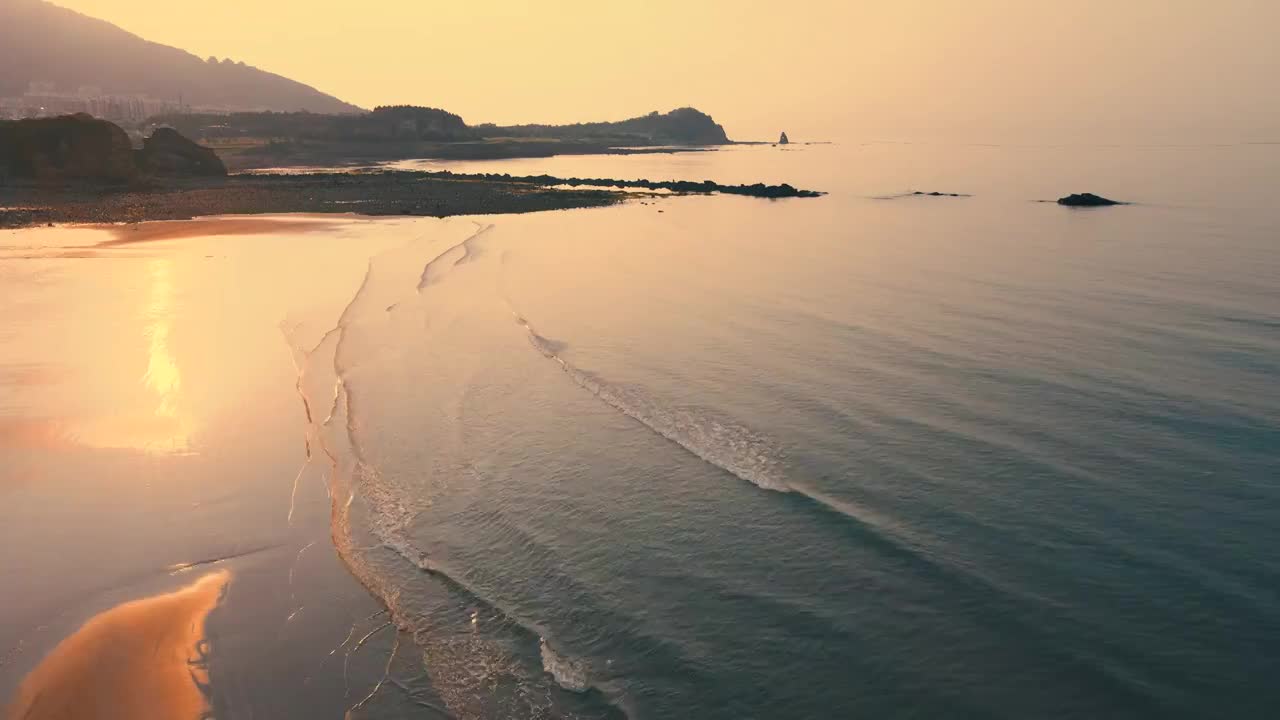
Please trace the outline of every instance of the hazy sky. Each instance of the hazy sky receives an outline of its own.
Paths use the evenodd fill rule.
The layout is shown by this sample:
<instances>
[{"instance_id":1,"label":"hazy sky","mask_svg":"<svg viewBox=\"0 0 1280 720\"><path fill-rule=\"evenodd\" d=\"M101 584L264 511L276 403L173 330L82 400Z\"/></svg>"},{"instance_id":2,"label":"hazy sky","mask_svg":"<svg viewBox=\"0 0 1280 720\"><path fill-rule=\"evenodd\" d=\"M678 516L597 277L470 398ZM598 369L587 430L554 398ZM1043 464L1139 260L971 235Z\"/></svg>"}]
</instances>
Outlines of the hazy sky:
<instances>
[{"instance_id":1,"label":"hazy sky","mask_svg":"<svg viewBox=\"0 0 1280 720\"><path fill-rule=\"evenodd\" d=\"M735 139L771 138L784 128L795 139L928 136L1089 140L1194 137L1205 139L1280 139L1280 3L1275 0L786 0L775 2L700 0L449 0L199 0L57 0L60 4L115 23L134 33L205 56L228 57L288 76L362 106L407 103L444 107L472 122L560 122L619 118L690 104L713 114Z\"/></svg>"}]
</instances>

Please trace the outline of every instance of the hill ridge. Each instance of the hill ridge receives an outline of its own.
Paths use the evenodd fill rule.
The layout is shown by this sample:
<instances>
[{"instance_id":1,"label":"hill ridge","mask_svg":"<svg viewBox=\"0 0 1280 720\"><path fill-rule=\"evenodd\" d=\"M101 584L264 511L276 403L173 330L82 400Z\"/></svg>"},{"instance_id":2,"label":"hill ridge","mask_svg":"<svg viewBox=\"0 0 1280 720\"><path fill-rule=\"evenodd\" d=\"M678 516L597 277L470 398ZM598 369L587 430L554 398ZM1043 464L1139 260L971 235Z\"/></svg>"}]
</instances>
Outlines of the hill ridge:
<instances>
[{"instance_id":1,"label":"hill ridge","mask_svg":"<svg viewBox=\"0 0 1280 720\"><path fill-rule=\"evenodd\" d=\"M227 60L211 62L182 49L152 41L103 20L41 0L5 0L0 3L0 96L21 96L33 89L67 97L89 87L106 96L135 96L173 102L184 107L212 110L238 110L305 111L321 113L355 113L363 110L308 85L268 71Z\"/></svg>"}]
</instances>

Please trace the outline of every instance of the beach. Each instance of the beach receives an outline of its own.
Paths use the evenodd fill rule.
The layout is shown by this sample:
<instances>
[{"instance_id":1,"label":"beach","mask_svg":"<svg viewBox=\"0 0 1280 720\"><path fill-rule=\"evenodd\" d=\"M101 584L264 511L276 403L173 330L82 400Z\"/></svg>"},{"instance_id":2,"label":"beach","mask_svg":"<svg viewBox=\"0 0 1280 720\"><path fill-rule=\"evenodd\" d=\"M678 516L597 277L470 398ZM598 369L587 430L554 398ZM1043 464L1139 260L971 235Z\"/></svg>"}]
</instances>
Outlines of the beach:
<instances>
[{"instance_id":1,"label":"beach","mask_svg":"<svg viewBox=\"0 0 1280 720\"><path fill-rule=\"evenodd\" d=\"M830 194L778 200L720 194L625 195L599 208L445 217L373 217L331 212L0 229L0 544L0 574L21 588L0 597L0 701L33 718L77 712L87 692L133 715L300 718L451 717L455 718L1208 717L1265 717L1277 701L1269 634L1280 620L1274 595L1280 396L1273 390L1280 350L1273 147L1008 147L871 144L855 146L754 147L675 155L576 156L448 165L457 174L790 183ZM1129 205L1072 209L1041 200L1091 190ZM164 689L146 709L124 703L146 681Z\"/></svg>"},{"instance_id":2,"label":"beach","mask_svg":"<svg viewBox=\"0 0 1280 720\"><path fill-rule=\"evenodd\" d=\"M297 376L279 322L331 324L362 278L367 248L348 242L344 221L290 218L154 223L132 237L119 228L46 228L25 232L46 250L3 245L0 269L5 287L0 445L6 512L0 542L24 552L4 553L0 571L9 580L0 627L0 696L14 717L172 718L213 716L335 717L367 695L385 676L389 649L397 640L381 603L354 580L334 550L325 464L308 461L303 408L294 387ZM282 241L307 234L318 244L299 259ZM200 685L188 681L186 660L200 657ZM170 665L155 664L161 648Z\"/></svg>"}]
</instances>

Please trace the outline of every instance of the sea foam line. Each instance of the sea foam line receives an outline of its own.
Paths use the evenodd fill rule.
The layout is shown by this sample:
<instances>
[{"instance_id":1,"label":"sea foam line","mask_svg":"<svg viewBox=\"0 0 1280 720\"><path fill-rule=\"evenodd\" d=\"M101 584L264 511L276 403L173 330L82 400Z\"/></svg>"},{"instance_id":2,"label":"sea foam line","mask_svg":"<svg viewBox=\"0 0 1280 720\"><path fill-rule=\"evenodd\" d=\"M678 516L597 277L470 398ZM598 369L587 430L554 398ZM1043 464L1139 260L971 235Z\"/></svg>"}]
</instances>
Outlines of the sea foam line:
<instances>
[{"instance_id":1,"label":"sea foam line","mask_svg":"<svg viewBox=\"0 0 1280 720\"><path fill-rule=\"evenodd\" d=\"M339 316L337 323L310 350L296 343L291 332L284 333L295 356L296 383L295 388L302 402L309 436L314 436L331 468L327 488L331 501L332 538L339 555L361 584L384 604L393 621L374 630L393 625L402 630L414 626L410 619L401 616L398 600L399 591L360 557L366 549L353 545L354 530L351 524L351 507L358 493L370 510L368 529L381 545L426 573L434 574L539 638L544 670L564 689L583 693L592 687L586 662L551 652L539 626L521 620L495 604L462 579L466 576L434 561L413 545L405 531L414 514L377 480L377 471L366 462L356 431L353 391L348 381L352 366L343 360L348 328L359 321L356 309L371 286L374 264L371 258L361 284ZM423 267L415 290L420 295L454 267L473 261L478 255L474 242L495 226L476 223L477 231L429 260ZM333 396L328 416L322 420L311 413L315 399L308 394L304 380L314 361L331 345L331 367L334 375ZM327 441L323 430L336 424L344 426L340 432L345 441L345 452ZM626 715L617 698L606 694L606 698ZM392 303L385 311L394 312L401 303ZM379 682L368 696L374 695L383 683Z\"/></svg>"},{"instance_id":2,"label":"sea foam line","mask_svg":"<svg viewBox=\"0 0 1280 720\"><path fill-rule=\"evenodd\" d=\"M655 401L639 388L611 383L570 363L560 353L562 345L539 334L528 320L512 308L513 319L526 331L530 343L541 355L553 361L578 385L620 412L708 463L763 489L779 492L789 492L793 489L784 476L780 461L781 452L759 434L737 423L716 418L706 412L688 408L666 407Z\"/></svg>"}]
</instances>

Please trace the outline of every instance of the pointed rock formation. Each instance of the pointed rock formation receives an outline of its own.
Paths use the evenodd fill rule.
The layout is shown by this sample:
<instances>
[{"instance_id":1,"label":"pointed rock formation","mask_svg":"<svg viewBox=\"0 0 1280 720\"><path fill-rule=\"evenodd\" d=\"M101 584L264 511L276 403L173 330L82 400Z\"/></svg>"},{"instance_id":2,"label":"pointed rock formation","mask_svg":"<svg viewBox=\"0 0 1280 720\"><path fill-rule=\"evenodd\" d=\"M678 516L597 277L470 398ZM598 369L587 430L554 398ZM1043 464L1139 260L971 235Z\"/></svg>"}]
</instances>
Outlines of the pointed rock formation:
<instances>
[{"instance_id":1,"label":"pointed rock formation","mask_svg":"<svg viewBox=\"0 0 1280 720\"><path fill-rule=\"evenodd\" d=\"M786 133L782 132L778 144L789 144L789 140Z\"/></svg>"}]
</instances>

